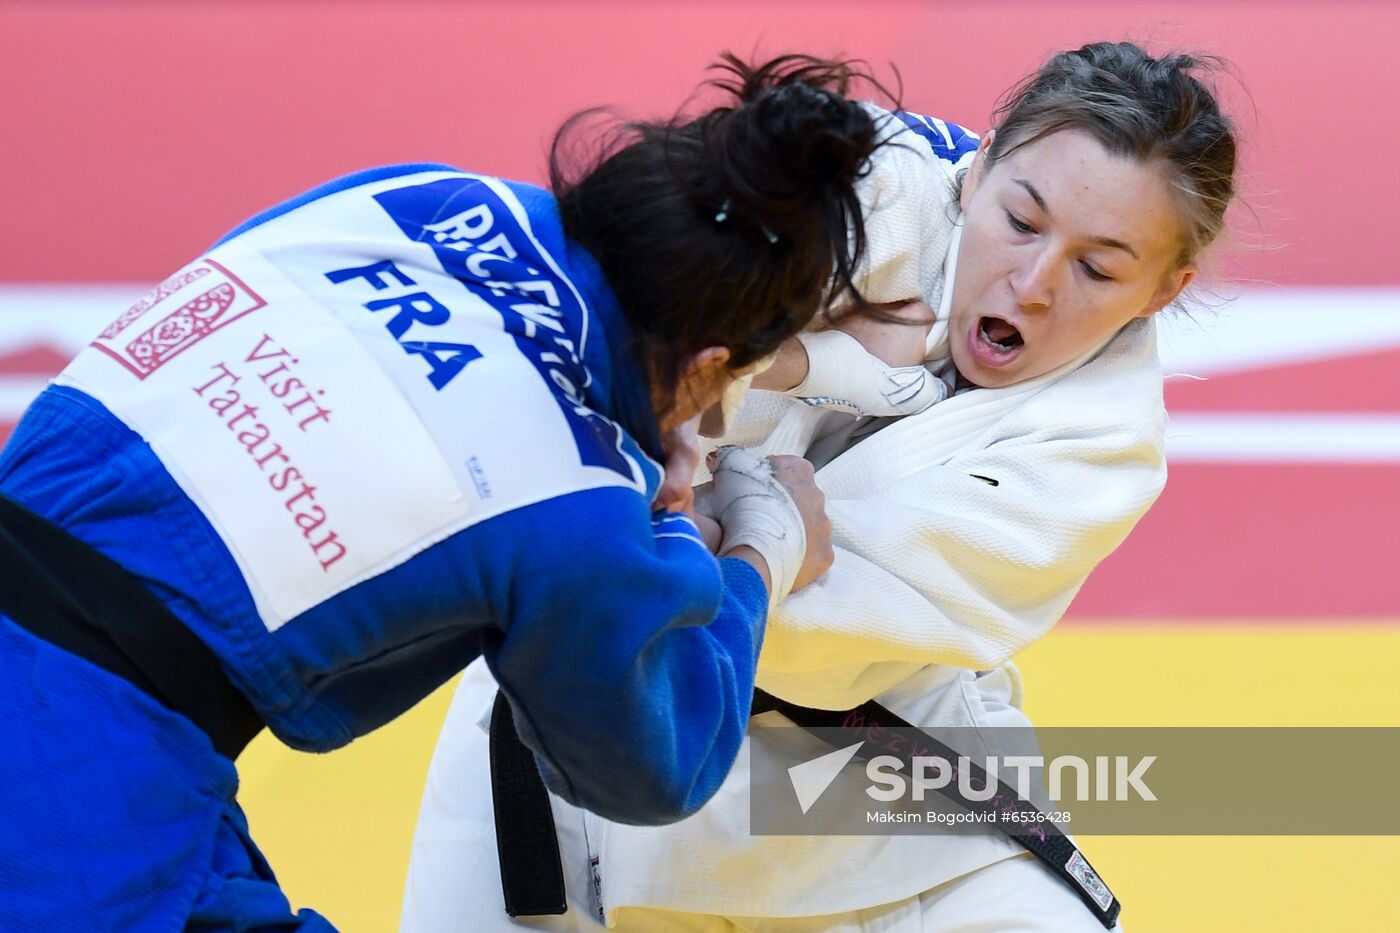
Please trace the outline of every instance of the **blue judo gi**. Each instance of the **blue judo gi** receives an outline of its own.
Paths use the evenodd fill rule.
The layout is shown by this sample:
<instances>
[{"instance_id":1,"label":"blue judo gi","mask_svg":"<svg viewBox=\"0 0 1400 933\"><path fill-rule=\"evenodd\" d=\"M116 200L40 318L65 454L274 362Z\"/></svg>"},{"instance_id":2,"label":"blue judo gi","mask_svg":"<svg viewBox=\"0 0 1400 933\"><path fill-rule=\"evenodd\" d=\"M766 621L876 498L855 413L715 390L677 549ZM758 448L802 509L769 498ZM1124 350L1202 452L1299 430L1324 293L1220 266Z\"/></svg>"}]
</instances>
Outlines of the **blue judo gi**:
<instances>
[{"instance_id":1,"label":"blue judo gi","mask_svg":"<svg viewBox=\"0 0 1400 933\"><path fill-rule=\"evenodd\" d=\"M374 169L319 188L250 220L117 317L32 405L0 457L0 494L55 524L134 574L217 658L225 675L283 742L325 752L390 721L479 655L486 655L551 791L616 821L663 824L696 811L721 783L744 736L767 600L759 575L743 561L712 559L688 518L650 509L660 477L658 430L624 320L594 260L564 237L553 197L543 190L430 164ZM193 722L132 684L0 617L0 929L45 931L328 928L311 910L292 915L236 804L237 771Z\"/></svg>"}]
</instances>

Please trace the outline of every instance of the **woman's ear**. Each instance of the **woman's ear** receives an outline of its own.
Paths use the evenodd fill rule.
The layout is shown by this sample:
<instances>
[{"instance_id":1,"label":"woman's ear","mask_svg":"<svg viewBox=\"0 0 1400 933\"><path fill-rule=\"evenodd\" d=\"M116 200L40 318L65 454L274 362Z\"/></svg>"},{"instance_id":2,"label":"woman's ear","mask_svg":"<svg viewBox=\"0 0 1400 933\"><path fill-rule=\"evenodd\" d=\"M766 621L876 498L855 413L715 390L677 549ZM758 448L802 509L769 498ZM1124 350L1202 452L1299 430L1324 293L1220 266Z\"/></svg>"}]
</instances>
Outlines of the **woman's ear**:
<instances>
[{"instance_id":1,"label":"woman's ear","mask_svg":"<svg viewBox=\"0 0 1400 933\"><path fill-rule=\"evenodd\" d=\"M679 420L684 421L703 412L719 401L724 389L732 380L733 376L728 367L731 354L729 348L718 346L710 346L697 351L684 361L676 386L674 404Z\"/></svg>"},{"instance_id":2,"label":"woman's ear","mask_svg":"<svg viewBox=\"0 0 1400 933\"><path fill-rule=\"evenodd\" d=\"M719 376L727 371L727 365L731 354L728 348L720 346L710 346L697 351L685 360L679 382L683 384L701 385L713 381Z\"/></svg>"},{"instance_id":3,"label":"woman's ear","mask_svg":"<svg viewBox=\"0 0 1400 933\"><path fill-rule=\"evenodd\" d=\"M1198 268L1196 262L1188 262L1165 277L1147 306L1136 317L1148 317L1158 312L1176 299L1197 274Z\"/></svg>"},{"instance_id":4,"label":"woman's ear","mask_svg":"<svg viewBox=\"0 0 1400 933\"><path fill-rule=\"evenodd\" d=\"M966 212L971 202L973 195L988 167L987 154L995 137L995 129L987 131L981 140L968 170L964 176L959 191L959 205L961 210Z\"/></svg>"}]
</instances>

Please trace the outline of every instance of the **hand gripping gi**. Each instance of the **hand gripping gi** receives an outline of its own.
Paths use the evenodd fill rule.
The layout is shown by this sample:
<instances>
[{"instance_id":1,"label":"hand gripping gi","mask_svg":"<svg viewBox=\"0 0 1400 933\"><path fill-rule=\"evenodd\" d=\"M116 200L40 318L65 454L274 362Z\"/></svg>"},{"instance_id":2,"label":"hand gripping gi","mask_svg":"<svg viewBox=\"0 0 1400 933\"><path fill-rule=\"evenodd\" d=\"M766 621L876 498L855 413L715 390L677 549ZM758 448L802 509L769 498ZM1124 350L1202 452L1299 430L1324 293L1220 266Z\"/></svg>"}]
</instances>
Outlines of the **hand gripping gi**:
<instances>
[{"instance_id":1,"label":"hand gripping gi","mask_svg":"<svg viewBox=\"0 0 1400 933\"><path fill-rule=\"evenodd\" d=\"M812 405L839 410L862 416L899 416L916 414L947 397L949 387L921 365L900 367L890 366L869 352L852 336L836 329L797 335L808 355L809 365L806 379L787 393Z\"/></svg>"},{"instance_id":2,"label":"hand gripping gi","mask_svg":"<svg viewBox=\"0 0 1400 933\"><path fill-rule=\"evenodd\" d=\"M741 447L729 446L717 449L712 456L713 487L697 500L697 508L720 523L724 533L719 552L721 557L739 546L751 546L767 563L771 580L770 607L779 604L791 591L806 555L807 541L803 518L789 492L774 475L771 461L758 459Z\"/></svg>"}]
</instances>

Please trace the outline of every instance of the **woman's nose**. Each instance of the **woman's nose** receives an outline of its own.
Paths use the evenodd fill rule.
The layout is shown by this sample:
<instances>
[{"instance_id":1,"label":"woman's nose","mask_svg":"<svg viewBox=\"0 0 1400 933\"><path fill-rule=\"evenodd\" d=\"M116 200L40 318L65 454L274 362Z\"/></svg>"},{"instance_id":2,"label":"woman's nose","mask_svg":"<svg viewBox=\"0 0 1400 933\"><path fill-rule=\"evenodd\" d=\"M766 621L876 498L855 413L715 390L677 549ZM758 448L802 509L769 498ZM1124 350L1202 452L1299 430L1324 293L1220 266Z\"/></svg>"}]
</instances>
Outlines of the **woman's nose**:
<instances>
[{"instance_id":1,"label":"woman's nose","mask_svg":"<svg viewBox=\"0 0 1400 933\"><path fill-rule=\"evenodd\" d=\"M1053 299L1054 290L1053 275L1054 261L1048 251L1041 251L1027 257L1024 263L1013 269L1009 277L1009 283L1018 306L1026 310L1042 310L1049 307Z\"/></svg>"}]
</instances>

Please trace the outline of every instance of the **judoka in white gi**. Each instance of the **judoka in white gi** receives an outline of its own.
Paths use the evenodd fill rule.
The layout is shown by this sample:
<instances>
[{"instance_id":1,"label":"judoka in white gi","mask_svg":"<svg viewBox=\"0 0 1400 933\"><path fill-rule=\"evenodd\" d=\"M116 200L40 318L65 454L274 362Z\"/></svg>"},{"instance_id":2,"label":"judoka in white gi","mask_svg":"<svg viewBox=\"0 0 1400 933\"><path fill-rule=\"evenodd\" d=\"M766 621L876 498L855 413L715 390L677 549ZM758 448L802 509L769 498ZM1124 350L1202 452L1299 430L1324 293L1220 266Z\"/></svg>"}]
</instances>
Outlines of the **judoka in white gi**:
<instances>
[{"instance_id":1,"label":"judoka in white gi","mask_svg":"<svg viewBox=\"0 0 1400 933\"><path fill-rule=\"evenodd\" d=\"M789 345L756 384L789 392L751 392L725 440L764 453L801 452L815 464L834 528L837 560L827 575L774 611L757 675L757 686L793 703L829 709L847 709L872 698L913 723L942 726L1025 725L1021 680L1010 659L1057 622L1094 566L1116 548L1162 490L1164 413L1152 315L1175 300L1196 272L1196 256L1218 233L1233 193L1234 135L1188 56L1153 57L1129 44L1097 44L1057 56L1021 87L981 143L953 124L902 113L885 123L899 144L882 149L862 193L871 245L862 291L874 302L922 299L938 312L925 347L928 368L958 388L951 397L914 416L891 421L823 410L791 397L838 399L875 384L896 397L908 381L868 365L864 378L831 363L826 350L850 341L804 335L805 351ZM407 887L402 927L407 931L537 929L853 931L1101 930L1073 892L1011 841L997 836L753 836L749 830L749 740L721 790L699 814L671 827L643 828L613 824L552 799L571 907L563 916L509 920L501 910L483 727L496 687L476 664L455 696L429 775ZM866 322L851 329L873 346L880 337ZM810 758L830 750L813 737Z\"/></svg>"}]
</instances>

